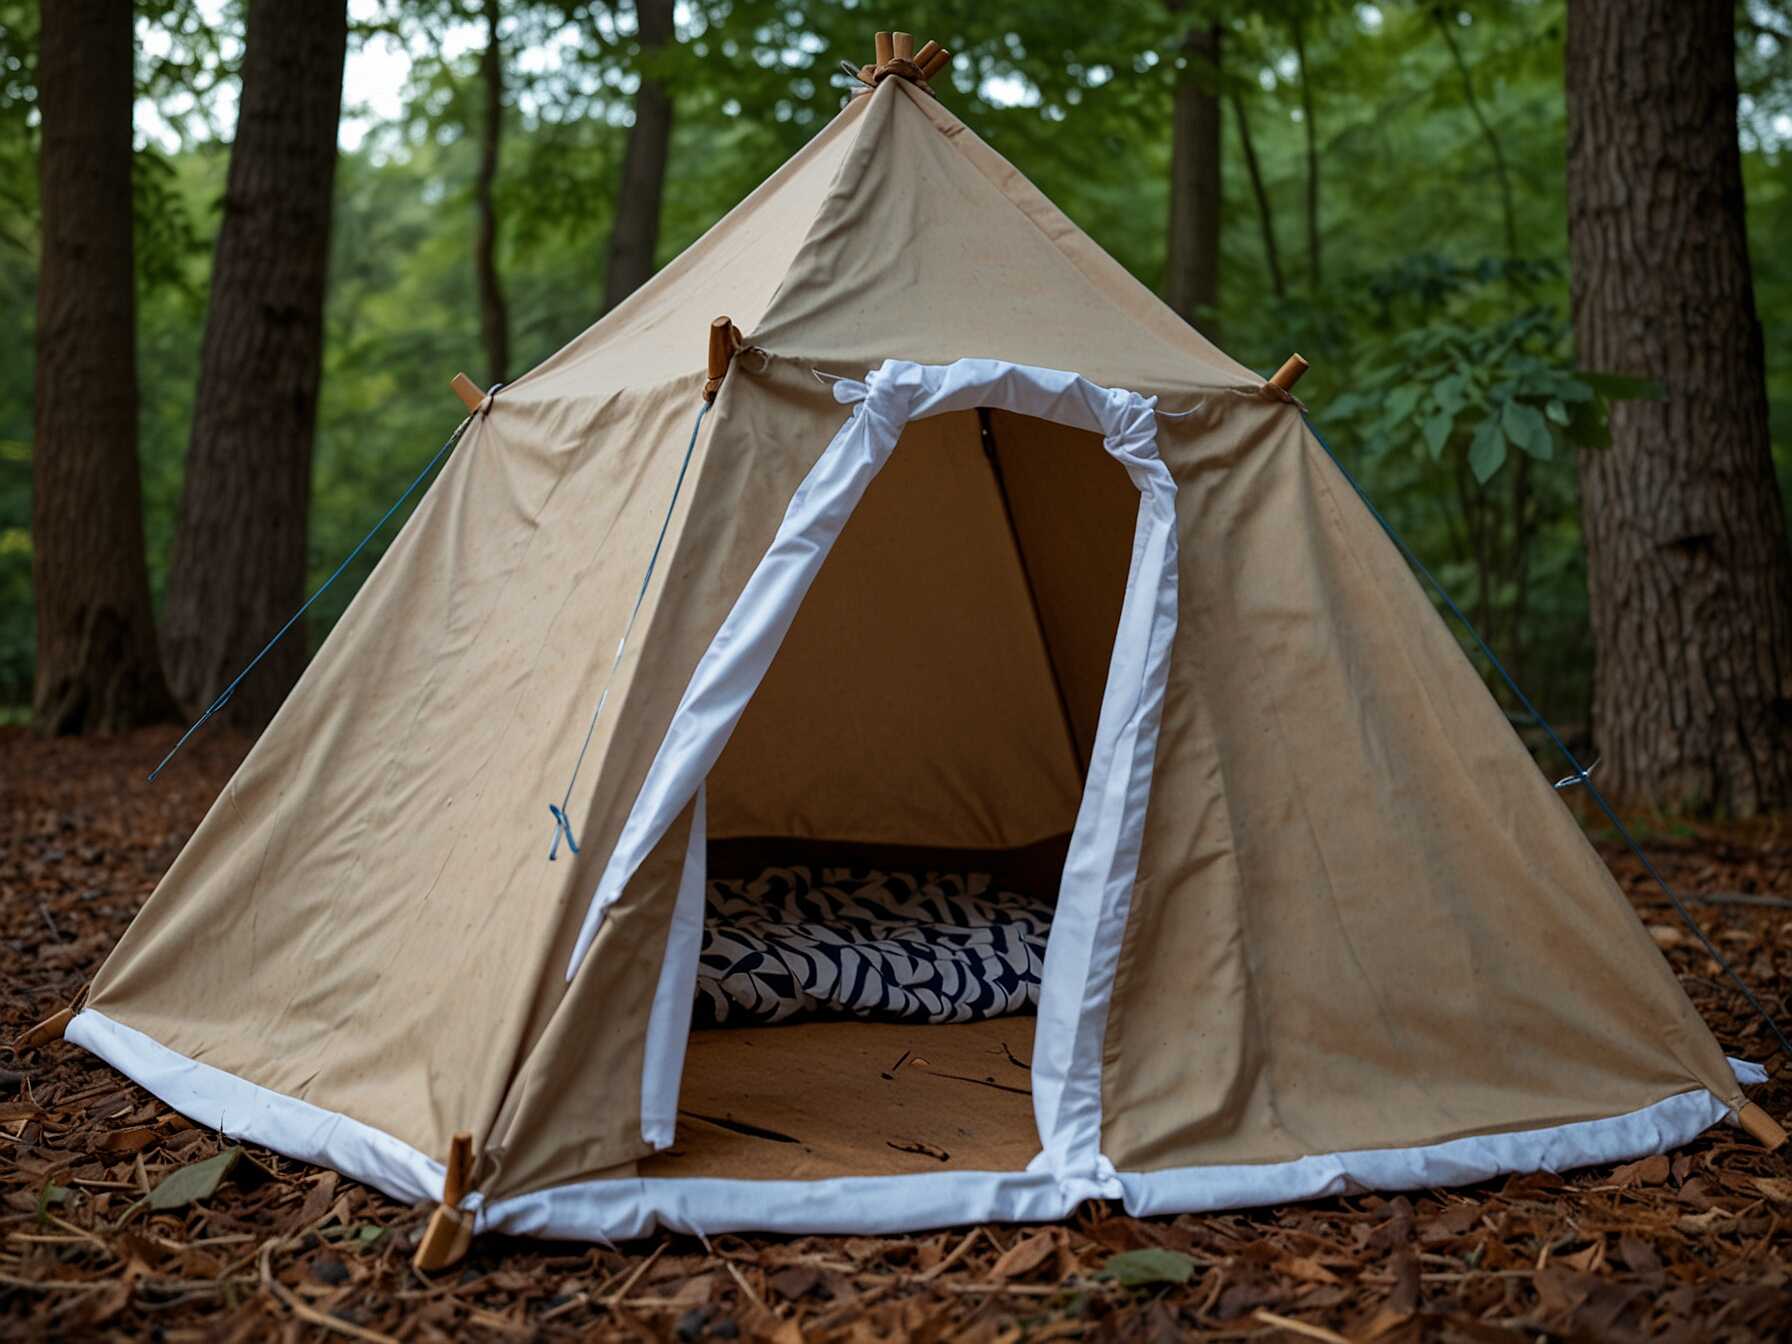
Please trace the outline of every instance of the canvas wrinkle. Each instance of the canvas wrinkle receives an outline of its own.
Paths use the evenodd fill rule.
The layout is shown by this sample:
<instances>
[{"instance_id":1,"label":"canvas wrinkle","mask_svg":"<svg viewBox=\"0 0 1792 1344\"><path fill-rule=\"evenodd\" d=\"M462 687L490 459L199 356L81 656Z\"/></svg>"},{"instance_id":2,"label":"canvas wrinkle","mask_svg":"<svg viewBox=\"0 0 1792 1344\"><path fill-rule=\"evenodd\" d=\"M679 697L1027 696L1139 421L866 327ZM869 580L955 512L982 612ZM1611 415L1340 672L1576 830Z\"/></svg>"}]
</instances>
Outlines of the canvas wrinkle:
<instances>
[{"instance_id":1,"label":"canvas wrinkle","mask_svg":"<svg viewBox=\"0 0 1792 1344\"><path fill-rule=\"evenodd\" d=\"M527 542L482 617L467 646L477 645L490 625L494 614L506 606L508 595L520 575L527 571L529 556L540 533L539 521L567 476L564 462L527 521ZM438 685L449 665L447 659L435 659L422 691L417 697L403 741L409 741L436 695ZM448 872L466 832L457 828L413 914L413 924L427 916L430 900L444 875ZM392 791L403 763L399 751L389 753L380 796L386 803L380 833L391 835L396 814ZM467 1125L471 1117L446 1116L437 1111L438 1088L426 1088L434 1132L449 1132ZM373 977L375 987L389 975L393 966L406 957L401 939L393 943ZM339 894L363 877L366 850L358 851L355 867L338 887ZM338 1049L342 1031L353 1019L341 1020L329 1043L319 1041L319 1048ZM506 735L502 730L494 736L487 763L497 755ZM501 1093L489 1103L494 1110L501 1099ZM510 722L515 723L516 704L513 700Z\"/></svg>"},{"instance_id":2,"label":"canvas wrinkle","mask_svg":"<svg viewBox=\"0 0 1792 1344\"><path fill-rule=\"evenodd\" d=\"M1380 597L1380 589L1369 574L1345 526L1329 473L1337 469L1327 460L1323 460L1312 452L1310 437L1303 424L1300 440L1303 456L1309 467L1310 478L1329 506L1339 544L1351 557L1369 590ZM1445 727L1430 684L1413 662L1411 652L1402 641L1394 641L1418 685L1438 736L1447 744L1466 778L1477 779L1482 774L1462 757L1460 747L1455 738ZM1657 1030L1664 1039L1683 1046L1684 1036L1676 1019L1670 1016L1657 1022ZM1621 911L1616 912L1620 918L1634 922L1634 914L1620 896ZM1511 818L1507 817L1503 828L1518 842ZM1441 626L1442 619L1426 600L1424 606ZM1546 803L1560 807L1560 802L1552 793ZM1539 774L1535 782L1539 788L1547 787ZM1609 887L1607 895L1616 895L1616 887ZM1650 946L1658 959L1661 953Z\"/></svg>"}]
</instances>

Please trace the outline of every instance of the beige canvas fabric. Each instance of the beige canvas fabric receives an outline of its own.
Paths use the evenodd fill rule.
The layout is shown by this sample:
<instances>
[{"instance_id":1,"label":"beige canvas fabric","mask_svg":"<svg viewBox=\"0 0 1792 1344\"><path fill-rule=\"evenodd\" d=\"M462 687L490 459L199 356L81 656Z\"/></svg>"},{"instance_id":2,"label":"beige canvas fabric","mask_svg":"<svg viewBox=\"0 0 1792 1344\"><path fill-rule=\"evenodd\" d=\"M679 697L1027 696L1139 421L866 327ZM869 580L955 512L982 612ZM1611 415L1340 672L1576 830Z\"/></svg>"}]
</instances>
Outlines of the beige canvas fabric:
<instances>
[{"instance_id":1,"label":"beige canvas fabric","mask_svg":"<svg viewBox=\"0 0 1792 1344\"><path fill-rule=\"evenodd\" d=\"M1103 1146L1122 1169L1275 1159L1614 1115L1698 1086L1740 1100L1715 1042L1401 563L1284 403L1158 303L934 100L893 79L849 107L778 175L626 304L493 400L96 980L89 1004L179 1053L441 1155L456 1129L474 1130L487 1199L630 1170L639 1159L643 1039L691 821L689 809L630 881L569 986L563 975L579 923L691 674L771 540L793 494L848 414L813 371L859 375L889 356L936 363L978 355L1066 370L1200 413L1158 425L1179 490L1181 613L1132 909L1106 1034ZM1089 435L994 414L1000 492L969 414L913 424L847 532L710 785L711 831L976 849L1023 845L1070 829L1100 702L1138 496ZM703 424L621 667L609 673L691 441L707 324L724 311L750 339ZM611 688L567 809L581 849L548 863L551 821L604 686Z\"/></svg>"},{"instance_id":2,"label":"beige canvas fabric","mask_svg":"<svg viewBox=\"0 0 1792 1344\"><path fill-rule=\"evenodd\" d=\"M1530 758L1395 549L1288 406L1236 398L1159 430L1179 488L1181 614L1141 864L1106 1041L1103 1149L1124 1170L1240 1161L1437 1142L1470 1133L1543 1126L1632 1111L1698 1083L1735 1105L1741 1093L1714 1040L1600 860ZM1196 986L1183 1012L1165 1010L1170 986Z\"/></svg>"}]
</instances>

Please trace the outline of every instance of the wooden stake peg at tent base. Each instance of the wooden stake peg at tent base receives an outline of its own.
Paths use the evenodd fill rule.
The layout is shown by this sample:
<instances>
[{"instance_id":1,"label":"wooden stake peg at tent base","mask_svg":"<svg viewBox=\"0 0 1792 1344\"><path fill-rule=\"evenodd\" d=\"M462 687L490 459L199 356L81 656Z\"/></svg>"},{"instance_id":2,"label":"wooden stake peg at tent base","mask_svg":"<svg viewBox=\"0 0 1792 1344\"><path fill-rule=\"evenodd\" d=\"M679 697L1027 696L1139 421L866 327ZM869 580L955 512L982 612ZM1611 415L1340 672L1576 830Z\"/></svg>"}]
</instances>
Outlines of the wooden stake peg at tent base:
<instances>
[{"instance_id":1,"label":"wooden stake peg at tent base","mask_svg":"<svg viewBox=\"0 0 1792 1344\"><path fill-rule=\"evenodd\" d=\"M451 380L451 387L463 402L469 413L476 411L485 399L485 393L463 372L457 372Z\"/></svg>"},{"instance_id":2,"label":"wooden stake peg at tent base","mask_svg":"<svg viewBox=\"0 0 1792 1344\"><path fill-rule=\"evenodd\" d=\"M1776 1150L1786 1144L1788 1136L1785 1130L1764 1110L1757 1104L1750 1102L1744 1104L1737 1113L1738 1124L1770 1151Z\"/></svg>"},{"instance_id":3,"label":"wooden stake peg at tent base","mask_svg":"<svg viewBox=\"0 0 1792 1344\"><path fill-rule=\"evenodd\" d=\"M20 1054L62 1038L74 1015L73 1009L64 1009L34 1026L17 1038L13 1047L15 1053Z\"/></svg>"},{"instance_id":4,"label":"wooden stake peg at tent base","mask_svg":"<svg viewBox=\"0 0 1792 1344\"><path fill-rule=\"evenodd\" d=\"M1291 355L1269 381L1273 385L1288 393L1310 367L1309 363L1297 353Z\"/></svg>"},{"instance_id":5,"label":"wooden stake peg at tent base","mask_svg":"<svg viewBox=\"0 0 1792 1344\"><path fill-rule=\"evenodd\" d=\"M432 1214L413 1256L413 1266L421 1271L443 1269L460 1262L470 1245L474 1224L474 1215L460 1211L460 1205L466 1196L472 1169L472 1135L463 1130L452 1137L444 1178L443 1198Z\"/></svg>"},{"instance_id":6,"label":"wooden stake peg at tent base","mask_svg":"<svg viewBox=\"0 0 1792 1344\"><path fill-rule=\"evenodd\" d=\"M742 335L727 316L720 316L710 324L708 341L707 378L703 393L704 401L712 403L731 364L733 358L742 345Z\"/></svg>"}]
</instances>

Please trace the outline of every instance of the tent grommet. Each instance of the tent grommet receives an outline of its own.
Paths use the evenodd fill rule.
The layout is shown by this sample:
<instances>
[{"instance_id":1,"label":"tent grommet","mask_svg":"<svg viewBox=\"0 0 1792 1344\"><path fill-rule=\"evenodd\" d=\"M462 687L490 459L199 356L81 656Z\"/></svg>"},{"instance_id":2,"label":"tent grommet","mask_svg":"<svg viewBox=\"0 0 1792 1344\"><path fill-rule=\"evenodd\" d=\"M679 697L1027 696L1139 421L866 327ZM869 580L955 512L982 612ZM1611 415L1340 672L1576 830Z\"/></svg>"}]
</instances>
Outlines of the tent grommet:
<instances>
[{"instance_id":1,"label":"tent grommet","mask_svg":"<svg viewBox=\"0 0 1792 1344\"><path fill-rule=\"evenodd\" d=\"M448 1268L462 1261L470 1246L475 1224L474 1214L460 1208L465 1197L472 1168L472 1134L466 1130L453 1135L445 1173L442 1199L432 1213L412 1258L412 1265L421 1272Z\"/></svg>"}]
</instances>

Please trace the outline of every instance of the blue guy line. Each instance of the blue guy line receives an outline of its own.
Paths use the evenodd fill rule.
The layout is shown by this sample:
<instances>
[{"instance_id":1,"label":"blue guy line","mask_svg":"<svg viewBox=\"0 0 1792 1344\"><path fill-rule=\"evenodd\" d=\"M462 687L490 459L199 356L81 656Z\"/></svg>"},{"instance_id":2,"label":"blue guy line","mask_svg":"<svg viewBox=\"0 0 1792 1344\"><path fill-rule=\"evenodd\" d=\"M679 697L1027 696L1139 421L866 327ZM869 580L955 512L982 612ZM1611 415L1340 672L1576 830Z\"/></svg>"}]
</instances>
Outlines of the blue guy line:
<instances>
[{"instance_id":1,"label":"blue guy line","mask_svg":"<svg viewBox=\"0 0 1792 1344\"><path fill-rule=\"evenodd\" d=\"M332 574L324 581L185 732L147 778L152 782L193 735L228 703L235 691L279 640L297 623L317 600L341 575L458 442L473 418L470 414L455 430L399 497L349 553Z\"/></svg>"},{"instance_id":2,"label":"blue guy line","mask_svg":"<svg viewBox=\"0 0 1792 1344\"><path fill-rule=\"evenodd\" d=\"M575 856L579 851L567 814L574 785L588 750L616 673L624 656L627 644L644 601L693 455L702 422L712 403L706 401L698 411L671 497L629 617L592 715L560 805L548 805L556 826L548 856L549 862L556 861L560 842L563 836Z\"/></svg>"},{"instance_id":3,"label":"blue guy line","mask_svg":"<svg viewBox=\"0 0 1792 1344\"><path fill-rule=\"evenodd\" d=\"M1582 785L1709 955L1718 964L1765 1025L1784 1054L1792 1060L1792 1043L1746 984L1697 923L1673 888L1667 883L1629 830L1551 725L1534 706L1458 604L1378 508L1332 449L1309 416L1303 416L1316 441L1347 481L1373 517L1411 565L1427 581L1535 723L1541 728L1572 769L1571 779Z\"/></svg>"}]
</instances>

